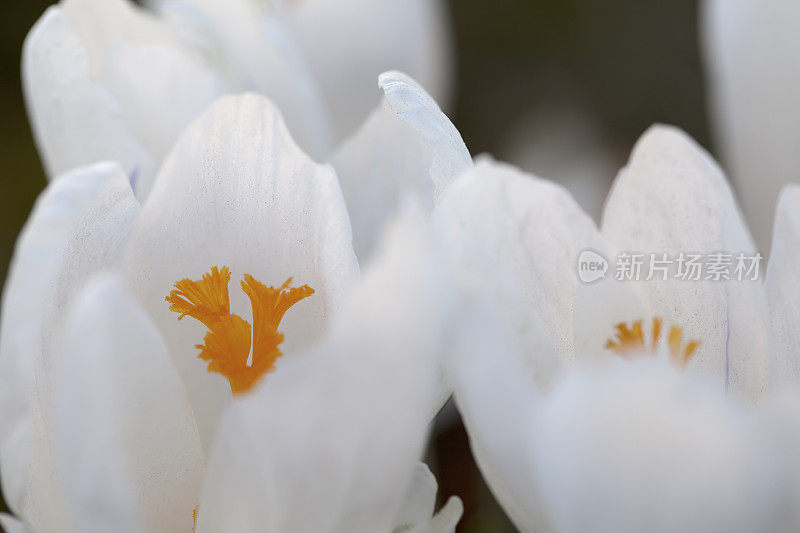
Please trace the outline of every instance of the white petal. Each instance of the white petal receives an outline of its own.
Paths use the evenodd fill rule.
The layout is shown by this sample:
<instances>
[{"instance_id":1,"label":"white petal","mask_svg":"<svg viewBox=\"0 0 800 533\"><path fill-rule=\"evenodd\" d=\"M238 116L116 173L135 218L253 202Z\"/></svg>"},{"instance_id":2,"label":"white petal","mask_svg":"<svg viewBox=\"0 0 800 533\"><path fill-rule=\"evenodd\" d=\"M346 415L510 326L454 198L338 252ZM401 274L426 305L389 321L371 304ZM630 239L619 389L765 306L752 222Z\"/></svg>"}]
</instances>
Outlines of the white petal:
<instances>
[{"instance_id":1,"label":"white petal","mask_svg":"<svg viewBox=\"0 0 800 533\"><path fill-rule=\"evenodd\" d=\"M294 144L276 108L264 98L254 95L221 98L181 136L160 172L157 183L144 206L131 239L129 274L142 302L160 328L190 395L205 444L212 436L219 411L230 396L229 384L222 375L208 373L195 348L205 336L205 327L189 318L180 322L164 300L175 283L183 278L198 279L214 266L228 266L232 273L232 311L247 319L251 306L237 284L247 272L266 285L278 286L292 276L296 285L309 284L316 294L292 308L281 324L286 351L311 344L321 333L327 321L358 276L347 212L332 168L315 164Z\"/></svg>"},{"instance_id":2,"label":"white petal","mask_svg":"<svg viewBox=\"0 0 800 533\"><path fill-rule=\"evenodd\" d=\"M735 280L735 255L755 256L755 250L724 176L710 156L683 132L674 128L655 125L647 131L638 142L626 167L620 171L606 205L602 229L603 235L615 250L646 254L668 254L674 261L680 253L710 254L722 251L733 256L729 281L687 281L669 277L665 282L657 278L640 282L639 288L647 295L651 312L669 323L683 327L684 337L700 340L701 344L690 365L690 371L715 377L723 384L751 396L760 393L764 387L766 350L764 324L766 309L761 281Z\"/></svg>"},{"instance_id":3,"label":"white petal","mask_svg":"<svg viewBox=\"0 0 800 533\"><path fill-rule=\"evenodd\" d=\"M81 38L88 54L93 73L97 74L102 70L107 59L108 48L117 42L126 41L131 43L176 46L178 41L170 33L168 29L145 11L138 8L133 3L126 0L64 0L61 4L64 13Z\"/></svg>"},{"instance_id":4,"label":"white petal","mask_svg":"<svg viewBox=\"0 0 800 533\"><path fill-rule=\"evenodd\" d=\"M53 177L74 167L107 159L119 161L128 174L153 174L157 164L127 125L122 108L112 94L92 77L89 53L77 32L60 7L50 7L33 28L24 43L22 72L27 106L37 144L49 176Z\"/></svg>"},{"instance_id":5,"label":"white petal","mask_svg":"<svg viewBox=\"0 0 800 533\"><path fill-rule=\"evenodd\" d=\"M229 0L225 2L214 0L185 0L166 3L160 12L179 32L183 33L205 50L207 58L227 81L231 92L255 91L268 96L279 107L293 136L301 147L317 160L323 160L329 156L333 144L328 112L315 80L293 38L280 18L273 16L268 5L248 0Z\"/></svg>"},{"instance_id":6,"label":"white petal","mask_svg":"<svg viewBox=\"0 0 800 533\"><path fill-rule=\"evenodd\" d=\"M454 533L459 522L464 512L464 507L462 501L457 496L451 496L444 505L432 518L429 522L419 525L408 533Z\"/></svg>"},{"instance_id":7,"label":"white petal","mask_svg":"<svg viewBox=\"0 0 800 533\"><path fill-rule=\"evenodd\" d=\"M403 70L421 81L441 101L447 97L450 89L450 67L449 32L447 26L445 4L440 0L389 0L378 2L370 0L308 0L301 2L283 2L302 51L320 84L334 119L337 136L341 138L352 133L378 102L379 95L374 89L374 81L380 73L390 69Z\"/></svg>"},{"instance_id":8,"label":"white petal","mask_svg":"<svg viewBox=\"0 0 800 533\"><path fill-rule=\"evenodd\" d=\"M38 200L30 219L18 240L4 292L0 347L0 375L3 381L0 391L1 454L4 494L11 507L34 525L51 517L57 525L58 501L47 501L54 482L48 452L38 458L37 451L48 450L46 430L42 425L42 409L50 406L43 396L49 393L51 345L66 315L66 305L87 277L97 270L111 267L118 263L127 234L138 208L126 177L118 166L113 164L98 164L56 178Z\"/></svg>"},{"instance_id":9,"label":"white petal","mask_svg":"<svg viewBox=\"0 0 800 533\"><path fill-rule=\"evenodd\" d=\"M463 169L472 165L468 152L460 163L441 163L451 157L462 158L466 150L458 133L436 104L417 83L401 74L396 74L397 79L383 78L382 85L388 95L362 125L358 132L346 140L335 153L332 162L337 171L350 212L353 225L356 252L362 260L369 256L386 222L396 211L400 198L412 195L425 206L432 208L434 195L434 180L441 187ZM456 154L451 154L453 145L457 147ZM417 104L419 109L409 109ZM454 167L442 169L450 164ZM410 99L416 103L407 104Z\"/></svg>"},{"instance_id":10,"label":"white petal","mask_svg":"<svg viewBox=\"0 0 800 533\"><path fill-rule=\"evenodd\" d=\"M553 530L565 532L779 531L796 531L797 503L794 465L797 452L796 440L790 444L783 429L786 421L759 411L751 414L713 383L696 383L661 361L641 360L635 363L621 362L601 372L584 370L573 374L546 399L537 422L528 429L534 436L537 478ZM796 410L789 424L797 426Z\"/></svg>"},{"instance_id":11,"label":"white petal","mask_svg":"<svg viewBox=\"0 0 800 533\"><path fill-rule=\"evenodd\" d=\"M775 359L771 361L771 377L800 385L800 273L797 268L800 263L800 186L793 185L785 188L780 197L775 218L775 233L772 241L773 245L766 276L766 289L773 333Z\"/></svg>"},{"instance_id":12,"label":"white petal","mask_svg":"<svg viewBox=\"0 0 800 533\"><path fill-rule=\"evenodd\" d=\"M782 185L799 179L800 154L796 148L800 137L800 107L796 104L800 83L800 57L796 52L800 40L795 23L800 17L800 4L793 2L751 2L747 0L713 0L703 3L702 31L709 81L709 101L712 106L714 125L727 164L759 247L765 250L769 249L775 202Z\"/></svg>"},{"instance_id":13,"label":"white petal","mask_svg":"<svg viewBox=\"0 0 800 533\"><path fill-rule=\"evenodd\" d=\"M222 91L221 81L209 69L179 49L163 46L119 43L108 49L107 62L102 73L102 81L113 94L123 111L126 122L130 130L148 151L155 161L161 162L182 130L198 116ZM156 173L139 172L135 184L137 197L145 198L152 188Z\"/></svg>"},{"instance_id":14,"label":"white petal","mask_svg":"<svg viewBox=\"0 0 800 533\"><path fill-rule=\"evenodd\" d=\"M222 82L198 54L182 44L168 28L123 0L69 0L51 17L62 22L41 22L42 29L32 32L26 60L31 76L29 99L32 115L45 121L39 130L44 153L64 149L65 164L83 164L106 158L121 160L138 182L137 195L143 199L152 186L157 166L170 148L179 132L223 91ZM73 113L78 113L70 122L61 123ZM128 141L135 145L135 152L131 151ZM71 100L63 101L65 91ZM65 70L64 61L71 69Z\"/></svg>"},{"instance_id":15,"label":"white petal","mask_svg":"<svg viewBox=\"0 0 800 533\"><path fill-rule=\"evenodd\" d=\"M491 301L493 305L504 317L528 355L540 385L546 385L564 363L573 360L575 330L573 326L574 302L579 283L576 270L579 253L586 248L602 249L603 243L593 222L577 205L568 193L559 186L523 173L509 166L495 163L487 159L480 162L473 171L463 174L447 193L436 211L436 219L456 270L465 278L462 284ZM538 350L542 343L552 346L552 350ZM555 353L559 358L547 359Z\"/></svg>"},{"instance_id":16,"label":"white petal","mask_svg":"<svg viewBox=\"0 0 800 533\"><path fill-rule=\"evenodd\" d=\"M435 478L425 463L419 463L417 467L403 507L395 522L394 533L451 533L454 529L463 512L463 505L458 497L451 497L439 513L434 513L438 486Z\"/></svg>"},{"instance_id":17,"label":"white petal","mask_svg":"<svg viewBox=\"0 0 800 533\"><path fill-rule=\"evenodd\" d=\"M484 478L498 501L520 531L547 531L540 507L540 495L536 486L532 458L532 440L531 427L540 397L528 356L519 344L515 335L509 330L503 314L492 308L491 303L480 299L471 301L467 299L461 306L459 329L450 348L452 356L448 362L448 376L452 379L455 399L468 433L472 452ZM553 348L542 341L539 350L546 352Z\"/></svg>"},{"instance_id":18,"label":"white petal","mask_svg":"<svg viewBox=\"0 0 800 533\"><path fill-rule=\"evenodd\" d=\"M189 531L193 523L192 513L198 502L204 463L201 444L187 396L157 331L143 310L115 277L100 276L89 283L72 308L58 362L59 374L56 387L55 442L58 470L75 531L88 532L127 531Z\"/></svg>"},{"instance_id":19,"label":"white petal","mask_svg":"<svg viewBox=\"0 0 800 533\"><path fill-rule=\"evenodd\" d=\"M6 514L0 514L0 524L6 533L26 533L27 531L23 523Z\"/></svg>"},{"instance_id":20,"label":"white petal","mask_svg":"<svg viewBox=\"0 0 800 533\"><path fill-rule=\"evenodd\" d=\"M402 197L413 195L427 208L433 209L433 183L430 177L430 171L433 155L416 131L395 116L384 103L372 113L356 134L344 142L333 156L332 163L337 172L352 221L355 251L361 260L369 257L378 241L385 224L396 211Z\"/></svg>"},{"instance_id":21,"label":"white petal","mask_svg":"<svg viewBox=\"0 0 800 533\"><path fill-rule=\"evenodd\" d=\"M435 477L425 463L419 463L416 468L405 501L395 522L395 530L409 529L420 522L429 520L434 513L436 495L438 487Z\"/></svg>"},{"instance_id":22,"label":"white petal","mask_svg":"<svg viewBox=\"0 0 800 533\"><path fill-rule=\"evenodd\" d=\"M484 159L452 185L435 212L437 223L455 266L456 280L466 296L477 302L461 306L460 321L447 370L453 382L456 401L466 425L475 459L495 496L519 529L536 532L548 523L541 507L541 490L534 483L531 426L541 390L548 390L559 373L572 366L574 361L588 356L574 353L576 347L595 345L595 353L600 351L612 325L622 312L642 309L637 298L629 289L609 279L590 285L579 284L577 270L580 252L586 249L602 251L605 245L592 221L561 187ZM589 313L602 304L604 315Z\"/></svg>"},{"instance_id":23,"label":"white petal","mask_svg":"<svg viewBox=\"0 0 800 533\"><path fill-rule=\"evenodd\" d=\"M446 308L432 242L422 213L407 214L393 227L386 246L321 345L301 358L284 359L256 392L231 407L224 420L209 465L198 521L198 531L298 531L368 533L389 532L404 500L425 441L431 404L436 398L435 367L443 346L442 329Z\"/></svg>"},{"instance_id":24,"label":"white petal","mask_svg":"<svg viewBox=\"0 0 800 533\"><path fill-rule=\"evenodd\" d=\"M432 152L433 158L430 175L435 187L434 194L434 203L438 200L453 180L463 171L472 167L472 158L457 129L441 110L435 100L414 80L402 72L392 71L381 74L379 84L384 91L386 100L391 110L402 120L416 130Z\"/></svg>"}]
</instances>

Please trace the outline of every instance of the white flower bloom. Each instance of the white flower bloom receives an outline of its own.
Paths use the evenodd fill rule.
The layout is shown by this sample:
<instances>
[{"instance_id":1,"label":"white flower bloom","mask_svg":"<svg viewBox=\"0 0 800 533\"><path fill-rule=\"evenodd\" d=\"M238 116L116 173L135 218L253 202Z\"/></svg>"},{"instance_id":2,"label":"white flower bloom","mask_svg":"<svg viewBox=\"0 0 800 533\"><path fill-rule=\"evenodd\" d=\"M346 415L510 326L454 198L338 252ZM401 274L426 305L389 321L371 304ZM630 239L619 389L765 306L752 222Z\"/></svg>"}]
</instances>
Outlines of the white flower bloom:
<instances>
[{"instance_id":1,"label":"white flower bloom","mask_svg":"<svg viewBox=\"0 0 800 533\"><path fill-rule=\"evenodd\" d=\"M179 133L221 94L252 91L269 96L281 110L294 137L307 152L321 161L331 158L335 140L353 132L380 99L373 82L383 70L403 67L441 95L447 90L447 51L441 0L339 1L270 2L199 0L154 2L158 16L122 0L67 0L48 9L29 34L23 50L23 82L33 130L49 176L101 160L117 160L136 182L137 197L142 201L151 189L155 175ZM328 109L335 110L331 125Z\"/></svg>"},{"instance_id":2,"label":"white flower bloom","mask_svg":"<svg viewBox=\"0 0 800 533\"><path fill-rule=\"evenodd\" d=\"M779 395L779 386L785 379L798 384L796 309L794 265L797 227L788 215L797 205L797 194L787 194L779 219L775 255L769 274L771 319L760 280L685 281L672 278L636 282L616 281L612 270L604 281L584 285L577 277L578 257L587 248L613 259L619 252L706 252L755 253L754 248L723 174L709 156L681 131L659 126L648 131L637 144L627 165L619 174L606 204L600 230L562 188L486 159L457 179L436 209L436 222L445 237L457 281L472 301L450 368L458 406L464 418L475 456L495 495L521 531L794 531L800 523L800 464L797 459L800 448L800 395Z\"/></svg>"},{"instance_id":3,"label":"white flower bloom","mask_svg":"<svg viewBox=\"0 0 800 533\"><path fill-rule=\"evenodd\" d=\"M709 0L702 3L702 36L709 81L709 97L716 134L726 163L739 193L746 216L759 246L768 250L772 233L771 223L776 200L783 185L800 180L800 155L796 148L800 138L800 110L796 96L800 90L800 58L796 52L799 41L796 22L800 16L800 3L794 1L756 2L745 0Z\"/></svg>"},{"instance_id":4,"label":"white flower bloom","mask_svg":"<svg viewBox=\"0 0 800 533\"><path fill-rule=\"evenodd\" d=\"M397 222L369 272L360 280L344 199L333 167L315 164L294 142L275 107L260 96L222 97L181 135L163 164L151 193L142 205L134 197L126 173L114 162L82 167L55 179L39 200L18 244L4 293L0 343L0 466L5 497L24 525L1 520L24 531L191 531L196 510L198 531L452 531L462 509L456 499L432 517L435 481L416 472L431 412L440 400L436 364L447 301L425 218L413 210Z\"/></svg>"}]
</instances>

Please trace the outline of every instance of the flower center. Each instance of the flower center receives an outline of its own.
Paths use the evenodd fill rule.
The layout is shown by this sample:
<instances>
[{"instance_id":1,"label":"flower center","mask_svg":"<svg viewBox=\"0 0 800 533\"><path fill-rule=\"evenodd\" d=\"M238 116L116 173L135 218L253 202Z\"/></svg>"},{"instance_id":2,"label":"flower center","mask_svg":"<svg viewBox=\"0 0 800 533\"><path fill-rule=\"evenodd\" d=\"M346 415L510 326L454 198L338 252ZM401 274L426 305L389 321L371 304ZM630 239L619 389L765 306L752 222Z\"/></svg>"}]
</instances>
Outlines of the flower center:
<instances>
[{"instance_id":1,"label":"flower center","mask_svg":"<svg viewBox=\"0 0 800 533\"><path fill-rule=\"evenodd\" d=\"M654 316L648 336L644 330L642 320L635 321L630 324L620 323L615 326L616 334L606 342L605 348L610 350L625 358L629 358L647 353L655 355L659 344L662 340L662 320ZM681 368L685 367L701 343L696 340L690 340L684 346L683 339L683 332L681 327L672 325L666 337L666 345L669 351L670 360ZM644 338L649 336L649 342Z\"/></svg>"},{"instance_id":2,"label":"flower center","mask_svg":"<svg viewBox=\"0 0 800 533\"><path fill-rule=\"evenodd\" d=\"M285 313L298 302L312 295L315 291L307 285L290 289L291 278L278 288L267 286L245 273L240 287L250 299L253 317L253 325L230 311L228 286L231 276L228 267L215 267L199 280L184 279L175 283L175 287L166 298L171 310L180 314L178 321L188 315L204 324L208 330L203 343L195 346L200 349L199 358L208 361L208 371L220 373L228 379L233 395L248 392L271 367L282 354L278 347L284 339L278 328ZM248 364L252 346L252 362Z\"/></svg>"}]
</instances>

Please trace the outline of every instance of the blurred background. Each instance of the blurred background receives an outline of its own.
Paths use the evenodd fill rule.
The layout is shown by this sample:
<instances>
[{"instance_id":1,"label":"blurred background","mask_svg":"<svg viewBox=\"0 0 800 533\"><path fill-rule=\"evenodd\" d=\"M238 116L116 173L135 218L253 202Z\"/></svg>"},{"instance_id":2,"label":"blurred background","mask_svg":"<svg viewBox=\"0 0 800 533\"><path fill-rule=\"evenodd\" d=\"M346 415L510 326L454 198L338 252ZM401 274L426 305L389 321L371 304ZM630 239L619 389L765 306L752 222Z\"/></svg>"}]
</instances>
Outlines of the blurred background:
<instances>
[{"instance_id":1,"label":"blurred background","mask_svg":"<svg viewBox=\"0 0 800 533\"><path fill-rule=\"evenodd\" d=\"M662 0L569 0L534 1L530 0L451 0L450 7L456 54L455 100L448 111L473 154L487 152L542 176L563 182L589 212L598 218L602 201L617 170L623 165L637 137L654 122L678 125L714 154L710 141L697 31L697 2L689 0L666 2ZM0 67L2 74L0 105L3 119L0 125L0 280L4 280L15 240L45 180L27 121L20 85L20 50L27 31L51 2L44 0L4 2L0 16ZM469 443L455 414L439 421L428 459L440 482L440 495L460 495L467 509L458 529L462 532L514 531L481 479L470 455Z\"/></svg>"}]
</instances>

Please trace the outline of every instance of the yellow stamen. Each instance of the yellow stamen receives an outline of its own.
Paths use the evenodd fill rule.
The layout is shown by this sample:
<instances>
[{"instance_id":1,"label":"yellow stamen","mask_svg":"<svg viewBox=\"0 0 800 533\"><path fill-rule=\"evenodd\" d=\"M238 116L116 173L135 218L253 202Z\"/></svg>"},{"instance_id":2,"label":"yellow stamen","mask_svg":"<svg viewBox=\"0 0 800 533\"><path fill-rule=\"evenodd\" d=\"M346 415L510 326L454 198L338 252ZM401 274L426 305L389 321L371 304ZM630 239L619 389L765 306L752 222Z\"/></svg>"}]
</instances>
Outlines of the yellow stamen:
<instances>
[{"instance_id":1,"label":"yellow stamen","mask_svg":"<svg viewBox=\"0 0 800 533\"><path fill-rule=\"evenodd\" d=\"M201 280L196 281L184 279L175 283L175 288L165 300L170 303L170 310L181 314L177 320L181 320L187 315L191 316L204 324L209 330L222 317L230 314L228 286L231 276L229 269L225 266L221 270L215 265L208 274L204 274Z\"/></svg>"},{"instance_id":2,"label":"yellow stamen","mask_svg":"<svg viewBox=\"0 0 800 533\"><path fill-rule=\"evenodd\" d=\"M652 321L650 332L650 338L649 349L646 349L645 335L642 326L644 321L638 320L629 325L623 322L615 325L616 334L606 342L606 348L625 358L648 354L655 355L662 333L662 320L656 316ZM672 362L683 368L687 365L700 345L700 341L692 340L683 345L683 333L682 328L673 325L669 329L666 342Z\"/></svg>"},{"instance_id":3,"label":"yellow stamen","mask_svg":"<svg viewBox=\"0 0 800 533\"><path fill-rule=\"evenodd\" d=\"M253 328L246 320L230 312L228 285L231 276L228 267L212 267L211 272L196 281L186 279L179 281L166 299L172 311L180 313L179 320L188 315L203 323L209 329L203 343L195 346L200 349L199 358L208 361L208 371L220 373L228 378L233 395L249 391L273 366L277 358L283 355L278 347L284 339L278 328L285 313L295 304L313 294L314 290L307 285L290 289L291 277L277 289L263 284L246 273L240 286L250 299L253 317ZM248 364L252 344L252 362Z\"/></svg>"},{"instance_id":4,"label":"yellow stamen","mask_svg":"<svg viewBox=\"0 0 800 533\"><path fill-rule=\"evenodd\" d=\"M193 533L196 531L197 519L198 512L199 508L199 503L193 510L192 514L193 522L193 530L192 528Z\"/></svg>"}]
</instances>

